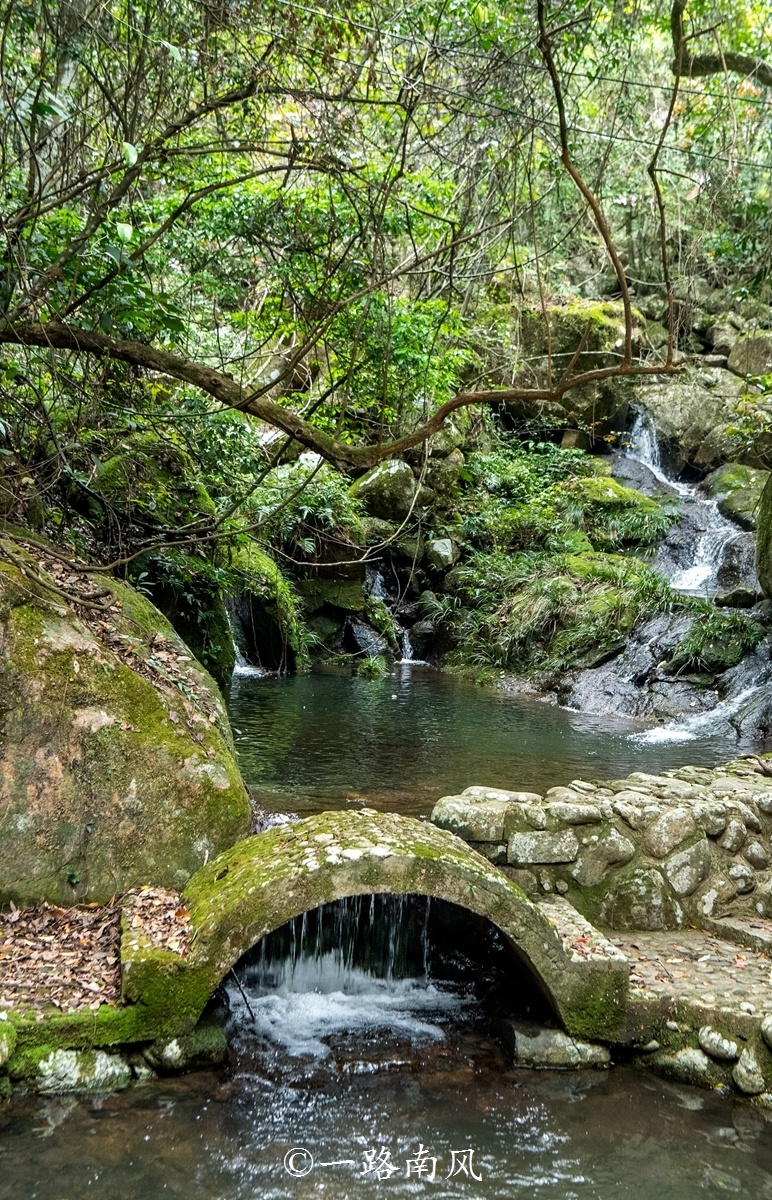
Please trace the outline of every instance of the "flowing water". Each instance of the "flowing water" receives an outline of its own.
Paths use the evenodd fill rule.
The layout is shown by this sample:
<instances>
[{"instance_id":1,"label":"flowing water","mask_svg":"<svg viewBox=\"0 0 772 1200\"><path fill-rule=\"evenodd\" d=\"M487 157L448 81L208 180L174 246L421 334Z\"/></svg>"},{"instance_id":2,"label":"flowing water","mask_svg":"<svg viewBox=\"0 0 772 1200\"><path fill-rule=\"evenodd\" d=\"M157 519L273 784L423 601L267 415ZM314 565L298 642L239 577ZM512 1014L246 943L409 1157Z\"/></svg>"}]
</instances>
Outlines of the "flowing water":
<instances>
[{"instance_id":1,"label":"flowing water","mask_svg":"<svg viewBox=\"0 0 772 1200\"><path fill-rule=\"evenodd\" d=\"M630 433L628 446L620 461L631 460L643 465L664 491L677 499L683 530L681 537L677 528L674 538L667 541L660 551L653 565L668 578L672 587L682 593L711 597L722 589L721 576L731 547L748 541L748 535L738 526L720 513L716 502L707 498L694 485L684 482L668 472L663 464L655 428L647 414L641 413L637 417ZM742 582L756 582L751 569L745 564L745 570L752 576Z\"/></svg>"},{"instance_id":2,"label":"flowing water","mask_svg":"<svg viewBox=\"0 0 772 1200\"><path fill-rule=\"evenodd\" d=\"M399 666L385 679L364 679L336 674L315 674L278 679L243 676L234 680L230 710L242 770L257 799L271 811L309 812L362 805L414 814L427 814L438 798L474 784L539 791L579 778L620 778L635 770L654 772L684 764L684 749L673 739L646 741L637 736L645 727L639 722L573 712L529 697L502 695L426 668ZM718 731L708 721L704 729L688 733L688 762L711 766L739 754L744 748L725 723Z\"/></svg>"},{"instance_id":3,"label":"flowing water","mask_svg":"<svg viewBox=\"0 0 772 1200\"><path fill-rule=\"evenodd\" d=\"M228 1013L230 1059L223 1071L135 1086L124 1094L93 1097L17 1097L0 1105L0 1200L163 1200L361 1200L374 1195L403 1200L435 1196L445 1200L694 1200L721 1194L772 1200L772 1127L767 1116L740 1100L665 1083L621 1064L604 1073L512 1070L500 1036L505 1015L551 1020L543 998L497 933L460 909L421 897L365 897L319 908L270 935L237 964L218 1002ZM690 763L712 765L743 751L718 709L651 731L629 721L572 713L525 696L498 695L418 666L405 633L402 663L384 680L330 674L276 679L249 665L239 646L230 706L242 769L258 800L275 812L369 806L425 815L439 796L476 783L538 791L573 779L621 777L636 769L654 772L682 764L686 739ZM711 595L719 587L722 562L740 532L693 488L666 476L650 427L638 421L628 454L690 514L679 551L657 563L679 590ZM745 691L726 704L746 702Z\"/></svg>"},{"instance_id":4,"label":"flowing water","mask_svg":"<svg viewBox=\"0 0 772 1200\"><path fill-rule=\"evenodd\" d=\"M720 1194L772 1200L772 1138L766 1116L739 1100L665 1083L620 1064L607 1072L513 1071L497 1037L496 1006L518 994L518 967L502 961L503 940L496 946L481 928L458 928L454 906L408 898L363 897L308 914L273 934L242 960L229 987L231 1058L226 1070L134 1087L124 1094L98 1097L19 1097L0 1109L0 1200L166 1200L362 1200L373 1196L459 1200L695 1200ZM453 942L469 947L469 956L453 954Z\"/></svg>"}]
</instances>

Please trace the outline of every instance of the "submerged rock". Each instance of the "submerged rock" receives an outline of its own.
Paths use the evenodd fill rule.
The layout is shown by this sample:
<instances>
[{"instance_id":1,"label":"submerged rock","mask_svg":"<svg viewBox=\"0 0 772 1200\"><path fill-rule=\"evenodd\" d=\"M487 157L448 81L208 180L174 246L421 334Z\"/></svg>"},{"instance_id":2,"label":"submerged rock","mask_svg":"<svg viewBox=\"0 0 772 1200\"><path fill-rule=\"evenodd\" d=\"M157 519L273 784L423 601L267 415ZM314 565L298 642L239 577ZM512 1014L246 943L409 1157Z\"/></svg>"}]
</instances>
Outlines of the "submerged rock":
<instances>
[{"instance_id":1,"label":"submerged rock","mask_svg":"<svg viewBox=\"0 0 772 1200\"><path fill-rule=\"evenodd\" d=\"M108 1053L101 1050L68 1050L60 1049L51 1052L39 1061L34 1079L37 1089L43 1094L82 1093L96 1093L110 1091L127 1087L132 1080L132 1070L128 1063L120 1054Z\"/></svg>"},{"instance_id":2,"label":"submerged rock","mask_svg":"<svg viewBox=\"0 0 772 1200\"><path fill-rule=\"evenodd\" d=\"M504 1023L504 1039L510 1049L514 1065L536 1068L567 1069L596 1068L606 1068L610 1065L611 1059L608 1047L575 1039L560 1030L540 1027L527 1023L510 1020Z\"/></svg>"}]
</instances>

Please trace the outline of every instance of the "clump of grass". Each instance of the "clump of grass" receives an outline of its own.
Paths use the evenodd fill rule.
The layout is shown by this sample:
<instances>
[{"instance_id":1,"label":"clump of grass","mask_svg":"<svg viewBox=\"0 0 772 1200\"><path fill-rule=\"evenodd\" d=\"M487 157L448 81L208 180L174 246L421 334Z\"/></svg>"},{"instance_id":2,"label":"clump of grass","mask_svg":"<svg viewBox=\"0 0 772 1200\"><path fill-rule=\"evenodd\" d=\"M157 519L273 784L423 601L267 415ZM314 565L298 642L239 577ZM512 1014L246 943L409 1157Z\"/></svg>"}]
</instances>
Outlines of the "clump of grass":
<instances>
[{"instance_id":1,"label":"clump of grass","mask_svg":"<svg viewBox=\"0 0 772 1200\"><path fill-rule=\"evenodd\" d=\"M638 619L669 610L680 601L665 580L639 561L604 554L564 555L526 553L514 555L478 553L468 566L456 569L450 581L462 606L448 614L446 621L465 658L478 664L520 670L560 670L592 661L605 652L620 645Z\"/></svg>"},{"instance_id":2,"label":"clump of grass","mask_svg":"<svg viewBox=\"0 0 772 1200\"><path fill-rule=\"evenodd\" d=\"M379 679L385 677L388 673L388 663L383 655L375 655L373 656L368 656L359 663L356 669L356 673L360 678Z\"/></svg>"},{"instance_id":3,"label":"clump of grass","mask_svg":"<svg viewBox=\"0 0 772 1200\"><path fill-rule=\"evenodd\" d=\"M736 665L765 638L766 632L763 626L749 614L741 612L719 612L706 602L698 601L692 606L699 607L699 615L675 650L665 669L670 673L677 674L692 672L704 674L715 674Z\"/></svg>"}]
</instances>

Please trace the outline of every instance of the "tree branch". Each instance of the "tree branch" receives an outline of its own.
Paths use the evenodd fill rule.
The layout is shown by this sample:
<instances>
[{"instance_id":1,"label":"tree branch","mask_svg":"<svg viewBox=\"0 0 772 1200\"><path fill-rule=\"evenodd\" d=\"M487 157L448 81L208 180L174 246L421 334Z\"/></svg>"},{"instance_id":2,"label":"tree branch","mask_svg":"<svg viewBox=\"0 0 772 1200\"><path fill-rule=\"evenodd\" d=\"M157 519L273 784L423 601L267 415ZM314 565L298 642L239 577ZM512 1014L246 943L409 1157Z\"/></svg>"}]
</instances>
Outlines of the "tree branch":
<instances>
[{"instance_id":1,"label":"tree branch","mask_svg":"<svg viewBox=\"0 0 772 1200\"><path fill-rule=\"evenodd\" d=\"M739 53L727 51L722 54L683 54L682 47L688 39L684 32L684 16L688 0L674 0L671 12L671 31L674 54L674 58L671 68L674 73L692 77L703 77L730 72L753 78L755 82L767 87L772 87L772 66L761 59Z\"/></svg>"}]
</instances>

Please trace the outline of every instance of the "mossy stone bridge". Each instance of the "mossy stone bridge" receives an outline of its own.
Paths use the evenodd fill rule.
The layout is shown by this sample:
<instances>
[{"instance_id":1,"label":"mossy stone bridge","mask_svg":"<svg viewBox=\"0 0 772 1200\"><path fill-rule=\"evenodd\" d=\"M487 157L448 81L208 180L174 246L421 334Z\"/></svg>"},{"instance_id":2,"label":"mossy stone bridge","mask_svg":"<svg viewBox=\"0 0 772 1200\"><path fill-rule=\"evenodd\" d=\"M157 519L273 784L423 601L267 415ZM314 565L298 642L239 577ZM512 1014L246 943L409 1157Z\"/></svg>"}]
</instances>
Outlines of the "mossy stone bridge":
<instances>
[{"instance_id":1,"label":"mossy stone bridge","mask_svg":"<svg viewBox=\"0 0 772 1200\"><path fill-rule=\"evenodd\" d=\"M531 901L511 879L450 832L412 818L365 810L356 812L328 812L275 828L239 842L197 872L183 894L191 919L192 951L185 957L147 945L125 924L122 951L124 999L147 1027L176 1036L192 1027L215 989L241 957L264 936L299 915L331 901L362 894L415 894L449 901L491 921L502 932L541 985L568 1033L608 1040L624 1021L628 982L627 962L607 955L580 954L541 907Z\"/></svg>"}]
</instances>

